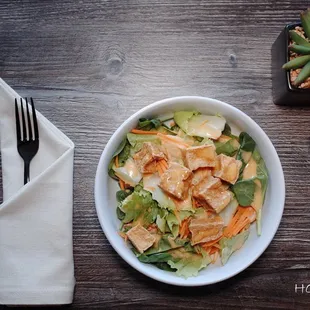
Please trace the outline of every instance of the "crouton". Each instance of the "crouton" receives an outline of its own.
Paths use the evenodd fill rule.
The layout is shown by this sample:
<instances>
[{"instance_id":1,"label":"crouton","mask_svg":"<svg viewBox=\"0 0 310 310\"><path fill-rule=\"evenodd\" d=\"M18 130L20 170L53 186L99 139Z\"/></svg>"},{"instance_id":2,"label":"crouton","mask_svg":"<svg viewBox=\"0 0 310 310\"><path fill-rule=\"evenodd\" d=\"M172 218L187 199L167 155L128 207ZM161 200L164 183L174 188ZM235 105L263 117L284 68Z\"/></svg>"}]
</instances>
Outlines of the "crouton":
<instances>
[{"instance_id":1,"label":"crouton","mask_svg":"<svg viewBox=\"0 0 310 310\"><path fill-rule=\"evenodd\" d=\"M161 180L158 186L168 193L179 199L184 199L187 197L190 185L192 174L190 170L183 166L177 163L171 163L169 167L161 176Z\"/></svg>"},{"instance_id":2,"label":"crouton","mask_svg":"<svg viewBox=\"0 0 310 310\"><path fill-rule=\"evenodd\" d=\"M195 170L199 168L206 167L215 167L216 161L216 155L215 146L212 144L208 144L206 145L198 146L187 148L185 151L185 159L187 167L191 170Z\"/></svg>"},{"instance_id":3,"label":"crouton","mask_svg":"<svg viewBox=\"0 0 310 310\"><path fill-rule=\"evenodd\" d=\"M202 205L207 205L213 208L216 213L220 213L229 203L232 197L232 193L228 190L226 185L223 185L220 179L212 177L203 180L194 187L193 192L193 197L197 199Z\"/></svg>"},{"instance_id":4,"label":"crouton","mask_svg":"<svg viewBox=\"0 0 310 310\"><path fill-rule=\"evenodd\" d=\"M199 243L212 241L218 239L223 233L224 222L222 218L218 215L214 214L209 214L206 212L202 212L198 214L195 214L191 221L189 225L189 229L192 233L192 237L191 244L194 245Z\"/></svg>"},{"instance_id":5,"label":"crouton","mask_svg":"<svg viewBox=\"0 0 310 310\"><path fill-rule=\"evenodd\" d=\"M218 155L216 160L216 164L213 175L223 180L232 184L235 184L237 180L239 177L240 169L242 165L242 163L240 160L236 160L235 158L227 156L223 154L219 154L221 155Z\"/></svg>"},{"instance_id":6,"label":"crouton","mask_svg":"<svg viewBox=\"0 0 310 310\"><path fill-rule=\"evenodd\" d=\"M143 143L142 149L133 156L133 157L138 168L141 173L155 173L156 171L156 160L165 159L166 159L166 155L165 155L161 146L153 143L148 142L144 142L146 143Z\"/></svg>"},{"instance_id":7,"label":"crouton","mask_svg":"<svg viewBox=\"0 0 310 310\"><path fill-rule=\"evenodd\" d=\"M142 253L153 245L156 239L153 235L148 232L144 227L139 224L129 230L126 234L136 249L141 253Z\"/></svg>"}]
</instances>

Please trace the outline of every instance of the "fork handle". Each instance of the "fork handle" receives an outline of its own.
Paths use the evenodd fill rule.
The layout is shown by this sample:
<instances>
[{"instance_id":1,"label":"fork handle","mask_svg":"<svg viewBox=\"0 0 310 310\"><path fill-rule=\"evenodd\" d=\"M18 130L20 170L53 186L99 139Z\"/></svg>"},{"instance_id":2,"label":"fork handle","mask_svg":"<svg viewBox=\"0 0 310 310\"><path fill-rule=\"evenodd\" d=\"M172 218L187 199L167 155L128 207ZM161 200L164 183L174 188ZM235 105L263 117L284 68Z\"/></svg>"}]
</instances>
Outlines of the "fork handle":
<instances>
[{"instance_id":1,"label":"fork handle","mask_svg":"<svg viewBox=\"0 0 310 310\"><path fill-rule=\"evenodd\" d=\"M24 163L24 185L28 183L30 180L30 162L26 161Z\"/></svg>"}]
</instances>

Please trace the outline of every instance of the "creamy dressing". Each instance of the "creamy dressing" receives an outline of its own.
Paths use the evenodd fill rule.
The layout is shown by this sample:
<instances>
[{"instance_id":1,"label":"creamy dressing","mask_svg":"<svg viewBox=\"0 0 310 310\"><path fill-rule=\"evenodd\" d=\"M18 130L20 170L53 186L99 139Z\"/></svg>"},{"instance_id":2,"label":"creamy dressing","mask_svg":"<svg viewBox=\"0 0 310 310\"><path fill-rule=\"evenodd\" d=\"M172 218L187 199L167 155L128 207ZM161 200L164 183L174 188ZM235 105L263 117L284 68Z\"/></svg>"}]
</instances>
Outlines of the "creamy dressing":
<instances>
[{"instance_id":1,"label":"creamy dressing","mask_svg":"<svg viewBox=\"0 0 310 310\"><path fill-rule=\"evenodd\" d=\"M256 179L254 182L255 182L255 189L253 203L252 201L251 205L257 212L262 206L263 202L263 197L262 192L261 185L260 181ZM243 174L243 180L249 179L253 178L257 176L257 164L256 162L252 157L244 169Z\"/></svg>"},{"instance_id":2,"label":"creamy dressing","mask_svg":"<svg viewBox=\"0 0 310 310\"><path fill-rule=\"evenodd\" d=\"M221 135L221 131L205 123L206 124L202 124L197 128L189 129L188 132L189 135L194 135L216 139Z\"/></svg>"},{"instance_id":3,"label":"creamy dressing","mask_svg":"<svg viewBox=\"0 0 310 310\"><path fill-rule=\"evenodd\" d=\"M257 213L258 211L258 210L262 208L263 202L263 197L262 193L261 184L259 180L255 180L256 187L255 188L254 197L253 201L251 205L256 211Z\"/></svg>"},{"instance_id":4,"label":"creamy dressing","mask_svg":"<svg viewBox=\"0 0 310 310\"><path fill-rule=\"evenodd\" d=\"M244 169L243 174L243 180L250 179L254 177L256 177L257 173L257 164L256 162L252 157Z\"/></svg>"},{"instance_id":5,"label":"creamy dressing","mask_svg":"<svg viewBox=\"0 0 310 310\"><path fill-rule=\"evenodd\" d=\"M113 167L114 172L115 170L115 175L117 176L128 184L132 186L133 186L137 185L140 181L142 177L141 173L139 171L137 166L132 158L129 158L126 162L124 166L119 168Z\"/></svg>"},{"instance_id":6,"label":"creamy dressing","mask_svg":"<svg viewBox=\"0 0 310 310\"><path fill-rule=\"evenodd\" d=\"M193 136L208 137L206 138L218 139L221 135L225 125L226 121L224 118L216 116L200 115L196 115L198 116L193 116L188 122L187 130L187 134Z\"/></svg>"},{"instance_id":7,"label":"creamy dressing","mask_svg":"<svg viewBox=\"0 0 310 310\"><path fill-rule=\"evenodd\" d=\"M248 163L252 155L252 152L247 152L243 151L242 154L242 158L245 163Z\"/></svg>"},{"instance_id":8,"label":"creamy dressing","mask_svg":"<svg viewBox=\"0 0 310 310\"><path fill-rule=\"evenodd\" d=\"M135 163L132 159L128 159L125 165L126 166L124 166L127 171L129 176L133 179L141 177L141 175L136 164Z\"/></svg>"}]
</instances>

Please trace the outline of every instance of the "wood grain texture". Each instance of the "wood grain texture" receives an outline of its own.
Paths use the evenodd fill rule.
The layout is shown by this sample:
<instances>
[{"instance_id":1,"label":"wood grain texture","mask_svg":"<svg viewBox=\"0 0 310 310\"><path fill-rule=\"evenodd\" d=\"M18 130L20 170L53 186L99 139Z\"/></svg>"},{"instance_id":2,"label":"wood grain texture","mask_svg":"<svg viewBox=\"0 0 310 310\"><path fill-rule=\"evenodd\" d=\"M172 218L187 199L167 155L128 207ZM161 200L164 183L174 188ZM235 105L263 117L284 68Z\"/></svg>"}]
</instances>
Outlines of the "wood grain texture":
<instances>
[{"instance_id":1,"label":"wood grain texture","mask_svg":"<svg viewBox=\"0 0 310 310\"><path fill-rule=\"evenodd\" d=\"M76 143L74 183L74 254L77 285L72 309L177 309L310 309L310 294L295 294L295 284L310 283L310 215L309 208L310 194L309 167L310 157L310 108L277 107L271 101L271 45L285 24L297 20L299 12L307 7L310 2L301 0L267 1L241 0L195 1L191 0L165 1L100 1L96 0L20 1L1 0L0 5L0 76L22 95L34 97L39 110ZM93 192L95 171L102 150L115 129L130 115L153 101L179 95L203 95L226 101L244 111L264 129L276 147L282 162L286 178L287 194L284 215L279 229L272 243L261 257L245 271L231 279L218 284L199 288L177 288L148 279L127 265L113 250L102 232L95 211Z\"/></svg>"}]
</instances>

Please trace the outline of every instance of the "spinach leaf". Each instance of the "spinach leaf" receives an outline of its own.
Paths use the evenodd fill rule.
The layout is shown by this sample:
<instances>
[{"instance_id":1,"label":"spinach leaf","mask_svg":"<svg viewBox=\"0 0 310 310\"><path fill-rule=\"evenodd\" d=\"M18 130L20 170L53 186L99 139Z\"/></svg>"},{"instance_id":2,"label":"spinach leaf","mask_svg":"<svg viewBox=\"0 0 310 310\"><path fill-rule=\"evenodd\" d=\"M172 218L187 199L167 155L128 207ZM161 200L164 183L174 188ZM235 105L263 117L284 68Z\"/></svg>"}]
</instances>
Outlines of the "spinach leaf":
<instances>
[{"instance_id":1,"label":"spinach leaf","mask_svg":"<svg viewBox=\"0 0 310 310\"><path fill-rule=\"evenodd\" d=\"M126 190L120 190L116 192L116 196L117 202L122 202L127 197L131 194L132 194L132 191L128 189Z\"/></svg>"},{"instance_id":2,"label":"spinach leaf","mask_svg":"<svg viewBox=\"0 0 310 310\"><path fill-rule=\"evenodd\" d=\"M125 213L123 212L122 211L118 206L116 210L116 211L118 219L122 221L125 217Z\"/></svg>"},{"instance_id":3,"label":"spinach leaf","mask_svg":"<svg viewBox=\"0 0 310 310\"><path fill-rule=\"evenodd\" d=\"M130 156L130 153L131 147L128 141L126 139L126 143L123 149L119 154L118 156L119 162L119 166L121 167L125 165L125 163Z\"/></svg>"},{"instance_id":4,"label":"spinach leaf","mask_svg":"<svg viewBox=\"0 0 310 310\"><path fill-rule=\"evenodd\" d=\"M138 124L138 129L149 130L155 128L157 128L162 125L161 124L162 122L158 119L152 119L140 118Z\"/></svg>"},{"instance_id":5,"label":"spinach leaf","mask_svg":"<svg viewBox=\"0 0 310 310\"><path fill-rule=\"evenodd\" d=\"M240 149L247 152L253 152L256 144L252 137L245 132L241 132L239 136Z\"/></svg>"},{"instance_id":6,"label":"spinach leaf","mask_svg":"<svg viewBox=\"0 0 310 310\"><path fill-rule=\"evenodd\" d=\"M239 136L239 140L240 146L236 157L237 159L242 161L242 166L240 170L240 178L247 163L242 156L243 152L246 153L246 152L253 153L254 150L256 145L255 141L252 138L252 137L245 132L241 132ZM249 158L250 159L251 155Z\"/></svg>"},{"instance_id":7,"label":"spinach leaf","mask_svg":"<svg viewBox=\"0 0 310 310\"><path fill-rule=\"evenodd\" d=\"M216 152L219 156L219 154L224 154L231 157L235 155L238 150L238 142L234 139L230 139L229 141L225 142L215 142Z\"/></svg>"},{"instance_id":8,"label":"spinach leaf","mask_svg":"<svg viewBox=\"0 0 310 310\"><path fill-rule=\"evenodd\" d=\"M114 170L112 168L114 164L114 159L118 154L119 158L119 164L120 166L124 166L125 163L128 158L129 158L130 154L130 145L127 139L128 138L124 138L114 153L108 167L108 173L110 177L116 180L118 180L118 178L115 174Z\"/></svg>"},{"instance_id":9,"label":"spinach leaf","mask_svg":"<svg viewBox=\"0 0 310 310\"><path fill-rule=\"evenodd\" d=\"M168 271L170 272L174 272L177 270L175 269L170 267L168 263L164 262L157 262L159 263L155 263L156 267L162 270Z\"/></svg>"},{"instance_id":10,"label":"spinach leaf","mask_svg":"<svg viewBox=\"0 0 310 310\"><path fill-rule=\"evenodd\" d=\"M231 136L231 127L226 123L223 131L222 134L227 136Z\"/></svg>"},{"instance_id":11,"label":"spinach leaf","mask_svg":"<svg viewBox=\"0 0 310 310\"><path fill-rule=\"evenodd\" d=\"M127 138L124 138L114 153L112 157L114 158L116 156L120 154L123 150L127 143Z\"/></svg>"},{"instance_id":12,"label":"spinach leaf","mask_svg":"<svg viewBox=\"0 0 310 310\"><path fill-rule=\"evenodd\" d=\"M254 197L255 187L255 183L253 179L249 179L247 180L241 180L236 182L232 187L232 191L233 191L235 195L237 200L241 206L250 206L253 201Z\"/></svg>"},{"instance_id":13,"label":"spinach leaf","mask_svg":"<svg viewBox=\"0 0 310 310\"><path fill-rule=\"evenodd\" d=\"M108 169L108 175L112 178L116 180L119 180L117 176L115 174L114 170L112 168L114 164L114 158L112 158L109 164Z\"/></svg>"}]
</instances>

